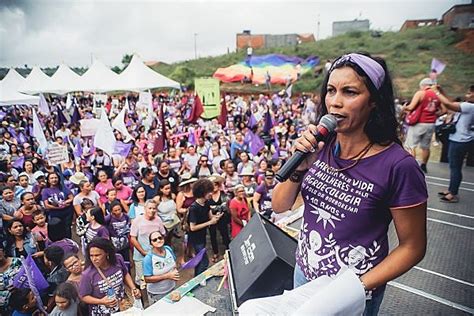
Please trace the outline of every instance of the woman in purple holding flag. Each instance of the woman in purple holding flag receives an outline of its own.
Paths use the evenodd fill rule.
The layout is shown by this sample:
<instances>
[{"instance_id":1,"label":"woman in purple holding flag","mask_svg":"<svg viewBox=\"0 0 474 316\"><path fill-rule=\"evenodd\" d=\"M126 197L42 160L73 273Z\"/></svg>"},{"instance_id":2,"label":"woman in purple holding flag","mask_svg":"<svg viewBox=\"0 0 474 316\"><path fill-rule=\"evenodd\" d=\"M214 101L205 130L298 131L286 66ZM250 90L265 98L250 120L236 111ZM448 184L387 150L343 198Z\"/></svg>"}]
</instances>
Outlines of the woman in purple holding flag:
<instances>
[{"instance_id":1,"label":"woman in purple holding flag","mask_svg":"<svg viewBox=\"0 0 474 316\"><path fill-rule=\"evenodd\" d=\"M301 190L305 206L302 227L296 257L297 264L294 274L295 287L324 275L335 277L347 269L352 270L360 279L360 283L353 290L366 291L366 302L364 315L376 315L382 301L386 283L403 274L423 258L426 248L426 224L427 192L423 174L415 159L403 149L397 136L392 84L385 62L381 59L353 53L342 56L335 60L323 83L321 97L324 114L331 113L337 120L336 134L331 136L325 143L318 143L313 135L317 129L313 124L296 140L293 149L308 153L307 157L287 181L278 184L274 191L272 205L275 212L282 212L291 208L296 197ZM392 218L400 244L389 254L387 231Z\"/></svg>"}]
</instances>

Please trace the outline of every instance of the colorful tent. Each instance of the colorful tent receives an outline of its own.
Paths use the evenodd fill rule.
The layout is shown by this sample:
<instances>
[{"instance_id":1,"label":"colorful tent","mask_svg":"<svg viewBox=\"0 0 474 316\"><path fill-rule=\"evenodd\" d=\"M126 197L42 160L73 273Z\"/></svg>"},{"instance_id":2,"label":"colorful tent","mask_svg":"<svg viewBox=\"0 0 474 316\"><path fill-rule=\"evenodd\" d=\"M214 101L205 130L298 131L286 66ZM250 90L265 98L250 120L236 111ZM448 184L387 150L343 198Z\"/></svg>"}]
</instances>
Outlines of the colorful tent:
<instances>
[{"instance_id":1,"label":"colorful tent","mask_svg":"<svg viewBox=\"0 0 474 316\"><path fill-rule=\"evenodd\" d=\"M296 80L298 72L302 75L310 70L319 63L319 58L315 56L311 56L305 59L295 56L289 56L277 54L268 54L270 55L257 56L253 56L237 64L224 68L218 68L214 74L213 77L225 82L236 82L241 81L245 78L250 79L251 77L253 83L264 84L267 71L270 75L272 84L286 84L288 78ZM253 77L251 73L253 69Z\"/></svg>"}]
</instances>

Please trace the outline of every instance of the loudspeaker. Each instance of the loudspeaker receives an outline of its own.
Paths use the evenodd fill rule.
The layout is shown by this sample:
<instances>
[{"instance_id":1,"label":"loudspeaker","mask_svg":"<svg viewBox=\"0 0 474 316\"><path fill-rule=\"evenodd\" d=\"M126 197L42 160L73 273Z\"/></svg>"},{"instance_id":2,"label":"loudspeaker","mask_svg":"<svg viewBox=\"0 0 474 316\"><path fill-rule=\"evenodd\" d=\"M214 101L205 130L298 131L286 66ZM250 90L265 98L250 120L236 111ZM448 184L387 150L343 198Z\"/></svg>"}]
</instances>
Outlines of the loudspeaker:
<instances>
[{"instance_id":1,"label":"loudspeaker","mask_svg":"<svg viewBox=\"0 0 474 316\"><path fill-rule=\"evenodd\" d=\"M282 294L284 290L291 290L293 287L293 275L295 264L295 254L297 246L297 241L261 215L255 214L249 222L229 245L229 259L228 263L231 298L233 301L234 310L248 299L264 297Z\"/></svg>"}]
</instances>

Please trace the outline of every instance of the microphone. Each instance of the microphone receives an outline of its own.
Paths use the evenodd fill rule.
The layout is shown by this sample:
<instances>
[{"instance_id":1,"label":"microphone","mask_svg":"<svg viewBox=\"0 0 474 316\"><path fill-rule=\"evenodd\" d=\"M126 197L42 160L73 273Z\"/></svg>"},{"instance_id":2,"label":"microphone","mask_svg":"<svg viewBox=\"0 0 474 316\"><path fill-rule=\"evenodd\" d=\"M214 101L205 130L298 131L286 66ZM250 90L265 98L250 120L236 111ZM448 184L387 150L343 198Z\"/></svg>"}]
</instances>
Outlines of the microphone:
<instances>
[{"instance_id":1,"label":"microphone","mask_svg":"<svg viewBox=\"0 0 474 316\"><path fill-rule=\"evenodd\" d=\"M275 175L276 179L281 182L286 181L296 169L307 157L311 153L304 153L300 151L295 151L293 155L289 159ZM317 141L318 142L326 140L329 135L334 131L337 125L337 120L334 116L330 114L325 114L321 119L317 127L317 131L314 135Z\"/></svg>"}]
</instances>

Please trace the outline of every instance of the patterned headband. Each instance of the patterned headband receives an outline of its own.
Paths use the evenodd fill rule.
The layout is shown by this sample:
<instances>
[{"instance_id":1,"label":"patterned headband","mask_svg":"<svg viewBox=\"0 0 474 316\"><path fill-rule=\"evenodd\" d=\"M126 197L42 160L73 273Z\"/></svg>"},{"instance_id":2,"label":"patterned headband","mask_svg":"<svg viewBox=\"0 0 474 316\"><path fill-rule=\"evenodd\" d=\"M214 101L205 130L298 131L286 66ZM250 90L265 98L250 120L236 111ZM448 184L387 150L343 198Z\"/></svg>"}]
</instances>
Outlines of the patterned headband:
<instances>
[{"instance_id":1,"label":"patterned headband","mask_svg":"<svg viewBox=\"0 0 474 316\"><path fill-rule=\"evenodd\" d=\"M349 61L359 66L367 75L376 88L379 89L384 81L385 76L385 72L382 66L377 62L371 58L364 55L355 53L350 53L352 54L348 54L341 56L332 66L331 73L335 67L347 61Z\"/></svg>"}]
</instances>

